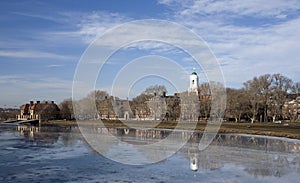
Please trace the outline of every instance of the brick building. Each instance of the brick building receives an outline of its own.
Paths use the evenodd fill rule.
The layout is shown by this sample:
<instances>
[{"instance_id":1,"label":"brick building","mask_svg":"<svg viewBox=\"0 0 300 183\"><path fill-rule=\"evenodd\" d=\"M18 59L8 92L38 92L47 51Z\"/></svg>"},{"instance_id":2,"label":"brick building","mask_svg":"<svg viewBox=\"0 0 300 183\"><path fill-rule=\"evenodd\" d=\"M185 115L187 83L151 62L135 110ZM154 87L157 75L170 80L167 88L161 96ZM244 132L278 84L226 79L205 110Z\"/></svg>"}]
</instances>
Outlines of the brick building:
<instances>
[{"instance_id":1,"label":"brick building","mask_svg":"<svg viewBox=\"0 0 300 183\"><path fill-rule=\"evenodd\" d=\"M27 103L21 106L20 109L20 114L16 116L18 120L30 120L34 119L42 121L54 120L59 118L60 116L60 111L58 107L54 102L54 101L49 102L45 101L45 102L36 101L36 103L35 103L32 101L29 102L31 103Z\"/></svg>"}]
</instances>

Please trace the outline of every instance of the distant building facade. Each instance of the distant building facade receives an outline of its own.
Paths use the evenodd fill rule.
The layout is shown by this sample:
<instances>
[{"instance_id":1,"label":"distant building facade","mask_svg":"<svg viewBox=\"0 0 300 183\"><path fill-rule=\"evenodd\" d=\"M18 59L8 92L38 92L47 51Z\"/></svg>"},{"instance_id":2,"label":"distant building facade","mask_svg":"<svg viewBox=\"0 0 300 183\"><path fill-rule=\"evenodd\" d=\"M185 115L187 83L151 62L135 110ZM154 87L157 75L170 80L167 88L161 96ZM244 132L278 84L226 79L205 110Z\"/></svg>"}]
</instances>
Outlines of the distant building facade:
<instances>
[{"instance_id":1,"label":"distant building facade","mask_svg":"<svg viewBox=\"0 0 300 183\"><path fill-rule=\"evenodd\" d=\"M36 103L35 103L32 101L30 101L30 103L25 104L20 107L20 114L16 116L18 120L30 120L34 119L42 121L52 120L59 119L60 115L60 111L58 107L54 102L54 101L49 102L45 101L45 102L36 101Z\"/></svg>"},{"instance_id":2,"label":"distant building facade","mask_svg":"<svg viewBox=\"0 0 300 183\"><path fill-rule=\"evenodd\" d=\"M83 116L83 115L78 118L81 119L90 119L127 120L169 120L198 121L200 116L200 108L199 81L198 76L196 72L192 72L189 78L189 87L186 92L180 93L176 93L172 95L167 96L165 91L159 96L156 92L152 95L145 95L145 98L136 102L129 101L128 99L124 100L116 97L108 96L98 101L96 101L96 105L98 114L87 115L87 117Z\"/></svg>"},{"instance_id":3,"label":"distant building facade","mask_svg":"<svg viewBox=\"0 0 300 183\"><path fill-rule=\"evenodd\" d=\"M181 120L186 121L198 121L198 120L200 117L200 107L199 88L199 80L198 76L196 72L192 72L190 76L189 77L189 82L190 84L188 89L188 93L182 93L180 97L181 97L181 105L180 103L181 109Z\"/></svg>"},{"instance_id":4,"label":"distant building facade","mask_svg":"<svg viewBox=\"0 0 300 183\"><path fill-rule=\"evenodd\" d=\"M198 121L200 114L200 109L199 86L199 81L198 76L196 72L192 72L189 78L189 85L188 92L176 93L172 96L166 96L165 91L162 96L155 96L151 98L148 102L148 104L150 111L149 115L149 119L154 120L171 120L194 121Z\"/></svg>"},{"instance_id":5,"label":"distant building facade","mask_svg":"<svg viewBox=\"0 0 300 183\"><path fill-rule=\"evenodd\" d=\"M285 119L289 119L293 121L300 120L300 96L297 96L293 99L288 100L290 101L285 102L285 103L282 109L282 113Z\"/></svg>"}]
</instances>

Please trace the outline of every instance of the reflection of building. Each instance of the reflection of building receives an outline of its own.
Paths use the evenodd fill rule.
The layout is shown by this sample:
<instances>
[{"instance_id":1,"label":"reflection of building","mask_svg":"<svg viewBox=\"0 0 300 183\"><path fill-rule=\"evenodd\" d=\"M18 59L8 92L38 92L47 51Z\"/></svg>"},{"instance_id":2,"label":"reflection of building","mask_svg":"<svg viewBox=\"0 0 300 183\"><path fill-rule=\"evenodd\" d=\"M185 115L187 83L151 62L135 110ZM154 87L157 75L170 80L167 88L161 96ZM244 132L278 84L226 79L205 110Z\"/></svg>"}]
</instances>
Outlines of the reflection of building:
<instances>
[{"instance_id":1,"label":"reflection of building","mask_svg":"<svg viewBox=\"0 0 300 183\"><path fill-rule=\"evenodd\" d=\"M197 171L199 167L199 161L197 155L198 154L194 154L196 155L190 156L190 169L193 171Z\"/></svg>"},{"instance_id":2,"label":"reflection of building","mask_svg":"<svg viewBox=\"0 0 300 183\"><path fill-rule=\"evenodd\" d=\"M60 140L65 144L69 143L71 141L75 141L74 137L71 137L79 133L79 130L77 126L38 126L22 125L18 125L16 129L24 139L29 140L32 142L39 143L51 144L55 143L59 140Z\"/></svg>"},{"instance_id":3,"label":"reflection of building","mask_svg":"<svg viewBox=\"0 0 300 183\"><path fill-rule=\"evenodd\" d=\"M203 150L199 151L199 144L202 138L206 138L202 132L178 131L151 129L140 129L118 128L98 128L96 133L114 135L123 142L141 147L145 145L144 149L148 145L162 140L168 138L170 147L167 143L163 148L158 148L155 155L158 156L167 152L175 145L171 142L178 142L186 139L190 139L180 150L180 152L186 160L186 167L189 167L193 172L208 170L212 171L218 169L222 169L227 164L245 167L244 171L251 175L272 176L282 176L287 174L288 170L293 170L298 173L300 173L300 160L299 156L300 150L300 142L297 140L288 140L280 138L272 138L260 136L232 134L218 134L210 145ZM145 155L153 151L145 151ZM135 158L134 153L132 158Z\"/></svg>"},{"instance_id":4,"label":"reflection of building","mask_svg":"<svg viewBox=\"0 0 300 183\"><path fill-rule=\"evenodd\" d=\"M30 120L34 119L42 121L49 120L54 120L59 118L59 110L58 106L53 102L55 101L47 102L47 101L42 103L39 101L38 101L35 103L32 101L29 102L31 103L22 105L20 109L20 114L16 116L18 120Z\"/></svg>"},{"instance_id":5,"label":"reflection of building","mask_svg":"<svg viewBox=\"0 0 300 183\"><path fill-rule=\"evenodd\" d=\"M36 133L40 132L40 127L34 126L19 125L18 127L17 125L17 129L20 133L20 135L24 137L27 136L31 139L33 140L35 136Z\"/></svg>"}]
</instances>

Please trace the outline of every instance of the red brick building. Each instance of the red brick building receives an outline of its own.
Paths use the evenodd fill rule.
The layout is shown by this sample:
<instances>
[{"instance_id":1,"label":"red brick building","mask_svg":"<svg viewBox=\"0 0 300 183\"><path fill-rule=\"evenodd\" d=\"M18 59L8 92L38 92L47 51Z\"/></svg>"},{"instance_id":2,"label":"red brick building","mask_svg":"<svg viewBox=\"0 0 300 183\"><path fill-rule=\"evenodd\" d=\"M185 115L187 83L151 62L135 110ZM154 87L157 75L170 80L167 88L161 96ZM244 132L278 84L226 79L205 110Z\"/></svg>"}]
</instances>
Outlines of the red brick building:
<instances>
[{"instance_id":1,"label":"red brick building","mask_svg":"<svg viewBox=\"0 0 300 183\"><path fill-rule=\"evenodd\" d=\"M20 107L20 114L16 116L18 120L27 120L36 119L41 121L45 121L58 119L60 115L58 106L54 103L54 101L49 102L47 101L40 103L42 102L38 101L35 103L32 101L30 101L30 103L25 104Z\"/></svg>"}]
</instances>

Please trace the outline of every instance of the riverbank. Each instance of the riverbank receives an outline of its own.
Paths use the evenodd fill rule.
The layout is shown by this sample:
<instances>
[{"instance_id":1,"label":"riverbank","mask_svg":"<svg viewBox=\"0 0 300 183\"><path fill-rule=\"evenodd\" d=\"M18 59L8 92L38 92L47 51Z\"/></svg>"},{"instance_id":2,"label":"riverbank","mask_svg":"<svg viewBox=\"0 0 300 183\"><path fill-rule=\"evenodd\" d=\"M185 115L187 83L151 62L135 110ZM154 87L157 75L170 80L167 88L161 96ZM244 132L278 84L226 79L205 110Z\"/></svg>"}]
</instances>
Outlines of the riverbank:
<instances>
[{"instance_id":1,"label":"riverbank","mask_svg":"<svg viewBox=\"0 0 300 183\"><path fill-rule=\"evenodd\" d=\"M271 136L284 137L296 139L300 139L300 123L287 123L283 124L265 123L241 123L223 122L219 130L219 133L232 133L247 134L262 135ZM173 121L165 121L160 123L151 121L129 121L125 124L120 121L116 120L103 120L103 125L107 127L127 127L127 126L139 128L150 128L173 129L177 126L177 122ZM66 121L63 120L59 121L51 121L44 124L59 125L78 125L76 121ZM203 131L208 123L202 122L198 122L195 128L195 130ZM191 129L196 124L191 122L182 124L182 126L186 126L181 129ZM81 124L93 125L99 123L96 121L82 121Z\"/></svg>"}]
</instances>

